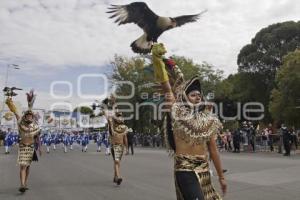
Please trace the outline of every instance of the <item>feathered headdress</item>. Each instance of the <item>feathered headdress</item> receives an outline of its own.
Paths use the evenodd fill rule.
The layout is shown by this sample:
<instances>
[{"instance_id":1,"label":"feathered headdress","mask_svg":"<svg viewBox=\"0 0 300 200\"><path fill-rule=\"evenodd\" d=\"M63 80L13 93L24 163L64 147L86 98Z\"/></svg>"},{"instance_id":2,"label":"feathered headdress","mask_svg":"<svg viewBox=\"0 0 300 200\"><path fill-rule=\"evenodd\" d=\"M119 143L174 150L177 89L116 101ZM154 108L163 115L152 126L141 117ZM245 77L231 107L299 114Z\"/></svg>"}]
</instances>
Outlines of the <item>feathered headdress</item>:
<instances>
[{"instance_id":1,"label":"feathered headdress","mask_svg":"<svg viewBox=\"0 0 300 200\"><path fill-rule=\"evenodd\" d=\"M28 106L28 110L30 110L31 111L33 107L33 106L36 96L34 93L34 91L32 88L29 93L26 93L27 97Z\"/></svg>"}]
</instances>

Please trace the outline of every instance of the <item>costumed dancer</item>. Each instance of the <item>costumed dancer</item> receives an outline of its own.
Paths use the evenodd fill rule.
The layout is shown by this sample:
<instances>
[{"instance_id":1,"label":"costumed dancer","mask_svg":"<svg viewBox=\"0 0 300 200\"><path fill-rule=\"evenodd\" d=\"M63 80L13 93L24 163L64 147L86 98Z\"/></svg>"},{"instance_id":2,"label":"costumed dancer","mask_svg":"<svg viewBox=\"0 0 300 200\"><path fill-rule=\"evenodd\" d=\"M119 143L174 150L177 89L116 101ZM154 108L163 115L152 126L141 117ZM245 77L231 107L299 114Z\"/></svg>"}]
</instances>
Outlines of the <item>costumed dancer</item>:
<instances>
[{"instance_id":1,"label":"costumed dancer","mask_svg":"<svg viewBox=\"0 0 300 200\"><path fill-rule=\"evenodd\" d=\"M121 112L117 111L112 115L114 116L109 116L108 112L104 109L104 113L108 122L108 126L109 130L111 145L111 151L114 162L114 175L113 182L117 184L118 185L120 185L123 180L121 177L120 170L120 168L121 160L125 149L126 152L128 148L127 137L128 127L124 124L124 119ZM114 102L115 100L113 96L112 96L110 100L114 110Z\"/></svg>"},{"instance_id":2,"label":"costumed dancer","mask_svg":"<svg viewBox=\"0 0 300 200\"><path fill-rule=\"evenodd\" d=\"M40 128L37 121L35 119L34 114L32 111L33 104L36 96L32 89L28 94L27 92L28 109L22 117L17 113L17 109L13 102L11 97L7 97L6 103L9 108L15 115L18 122L18 127L20 138L18 156L18 162L20 166L20 179L21 185L19 191L23 193L28 189L27 185L28 175L29 177L30 166L32 161L38 161L36 151L38 149L41 156L40 142L39 140Z\"/></svg>"},{"instance_id":3,"label":"costumed dancer","mask_svg":"<svg viewBox=\"0 0 300 200\"><path fill-rule=\"evenodd\" d=\"M182 200L200 199L203 200L217 200L221 199L220 195L216 192L212 184L209 168L208 153L210 158L213 162L217 172L222 191L225 194L227 186L225 181L215 139L222 126L219 120L210 112L205 109L204 99L199 78L195 77L185 83L183 76L179 69L174 62L166 61L164 62L162 57L166 52L164 45L160 43L155 43L152 48L153 61L156 81L161 84L165 95L167 96L165 106L169 111L166 116L165 121L165 140L169 149L174 151L174 170L177 199ZM174 66L168 66L170 62ZM168 69L170 72L168 76ZM173 86L171 90L171 85Z\"/></svg>"}]
</instances>

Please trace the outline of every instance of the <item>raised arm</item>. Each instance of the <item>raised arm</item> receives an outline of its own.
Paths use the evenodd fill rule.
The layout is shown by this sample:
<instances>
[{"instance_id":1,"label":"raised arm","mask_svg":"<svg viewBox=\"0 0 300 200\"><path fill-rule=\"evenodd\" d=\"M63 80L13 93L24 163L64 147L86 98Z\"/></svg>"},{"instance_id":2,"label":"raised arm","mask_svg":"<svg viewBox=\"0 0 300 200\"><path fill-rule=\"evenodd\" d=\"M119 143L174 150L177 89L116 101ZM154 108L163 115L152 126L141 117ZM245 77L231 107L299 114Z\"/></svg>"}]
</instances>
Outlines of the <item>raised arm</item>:
<instances>
[{"instance_id":1,"label":"raised arm","mask_svg":"<svg viewBox=\"0 0 300 200\"><path fill-rule=\"evenodd\" d=\"M108 109L109 104L111 103L113 108L114 104L115 104L115 98L112 94L111 97L107 98L102 101L102 110L103 114L107 120L110 125L110 120L111 116L109 116Z\"/></svg>"},{"instance_id":2,"label":"raised arm","mask_svg":"<svg viewBox=\"0 0 300 200\"><path fill-rule=\"evenodd\" d=\"M7 98L5 103L6 103L11 112L13 112L16 117L17 121L21 120L20 119L20 117L17 111L17 109L14 103L15 102L13 102L11 97L9 97Z\"/></svg>"},{"instance_id":3,"label":"raised arm","mask_svg":"<svg viewBox=\"0 0 300 200\"><path fill-rule=\"evenodd\" d=\"M164 96L165 94L165 99L168 104L170 104L166 106L170 108L175 101L174 93L173 93L169 78L168 73L166 69L166 66L163 59L163 55L167 52L163 44L161 43L155 43L152 48L151 53L152 51L152 59L153 63L154 71L155 82L159 83L162 89Z\"/></svg>"}]
</instances>

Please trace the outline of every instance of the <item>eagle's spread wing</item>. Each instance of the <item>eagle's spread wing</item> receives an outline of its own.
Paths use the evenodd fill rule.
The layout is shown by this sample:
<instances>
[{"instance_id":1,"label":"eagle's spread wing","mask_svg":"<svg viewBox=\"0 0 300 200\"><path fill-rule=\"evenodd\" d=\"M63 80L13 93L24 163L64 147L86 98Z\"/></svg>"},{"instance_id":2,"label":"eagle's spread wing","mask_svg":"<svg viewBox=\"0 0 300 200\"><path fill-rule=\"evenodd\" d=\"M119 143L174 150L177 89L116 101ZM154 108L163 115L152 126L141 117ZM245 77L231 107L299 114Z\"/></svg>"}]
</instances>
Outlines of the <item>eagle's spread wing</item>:
<instances>
[{"instance_id":1,"label":"eagle's spread wing","mask_svg":"<svg viewBox=\"0 0 300 200\"><path fill-rule=\"evenodd\" d=\"M109 18L115 18L115 22L119 25L130 23L134 23L141 27L145 33L129 45L135 53L139 53L146 54L150 52L153 43L157 42L157 38L165 31L172 28L181 26L186 23L193 22L197 21L197 20L205 11L195 15L188 15L180 16L175 18L165 17L160 17L153 12L147 5L146 3L142 2L135 2L125 5L111 5L108 9L107 13L113 14Z\"/></svg>"},{"instance_id":2,"label":"eagle's spread wing","mask_svg":"<svg viewBox=\"0 0 300 200\"><path fill-rule=\"evenodd\" d=\"M109 13L114 14L109 17L112 18L116 18L115 23L117 23L120 25L128 23L134 23L136 24L141 28L145 30L152 24L156 22L155 21L158 17L147 5L146 3L140 2L135 2L127 5L110 5L112 6L107 9L111 9L106 13Z\"/></svg>"},{"instance_id":3,"label":"eagle's spread wing","mask_svg":"<svg viewBox=\"0 0 300 200\"><path fill-rule=\"evenodd\" d=\"M184 25L184 24L197 21L203 13L207 12L207 10L202 11L201 13L193 15L186 15L180 16L173 18L176 22L176 27L178 27Z\"/></svg>"}]
</instances>

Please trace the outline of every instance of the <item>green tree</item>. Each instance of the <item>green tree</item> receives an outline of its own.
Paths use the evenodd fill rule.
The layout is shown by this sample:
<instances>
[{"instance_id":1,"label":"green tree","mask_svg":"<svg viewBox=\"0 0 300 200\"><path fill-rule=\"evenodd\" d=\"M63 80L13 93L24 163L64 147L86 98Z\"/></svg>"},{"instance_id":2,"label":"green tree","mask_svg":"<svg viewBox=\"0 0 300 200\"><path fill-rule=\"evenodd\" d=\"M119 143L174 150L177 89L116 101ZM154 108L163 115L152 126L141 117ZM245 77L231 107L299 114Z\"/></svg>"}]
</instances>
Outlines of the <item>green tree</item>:
<instances>
[{"instance_id":1,"label":"green tree","mask_svg":"<svg viewBox=\"0 0 300 200\"><path fill-rule=\"evenodd\" d=\"M131 81L134 85L134 96L130 99L118 99L117 102L125 102L133 104L131 105L136 105L136 103L151 102L160 103L161 99L155 97L155 93L157 93L157 89L153 85L154 76L153 73L153 69L151 61L141 57L128 58L120 56L116 56L112 63L113 67L113 73L111 77L112 82L121 81ZM189 79L196 75L198 75L202 81L202 88L205 93L214 91L217 85L221 80L223 72L218 70L215 71L213 66L207 63L199 64L193 62L193 60L187 58L174 55L173 58L184 74L186 79ZM126 122L128 126L132 127L134 131L142 132L155 131L161 122L153 120L153 115L154 109L150 106L141 106L139 109L139 120L135 120L136 106L134 112L134 119ZM118 95L129 95L131 91L131 87L127 84L117 85L116 91ZM133 114L130 113L126 115Z\"/></svg>"},{"instance_id":2,"label":"green tree","mask_svg":"<svg viewBox=\"0 0 300 200\"><path fill-rule=\"evenodd\" d=\"M251 43L243 47L239 53L237 62L239 72L252 72L269 73L275 75L277 68L282 65L282 60L283 56L290 52L294 51L296 48L300 46L300 21L297 22L291 21L286 22L274 24L260 30L252 40Z\"/></svg>"},{"instance_id":3,"label":"green tree","mask_svg":"<svg viewBox=\"0 0 300 200\"><path fill-rule=\"evenodd\" d=\"M129 120L126 120L127 125L135 131L140 132L146 132L145 126L150 124L149 119L152 119L148 116L151 114L151 110L146 108L142 107L143 114L138 116L140 117L138 121L134 119L136 119L136 104L142 102L141 94L143 93L152 94L154 91L152 87L146 87L146 86L151 78L151 74L145 72L145 67L147 66L145 58L139 57L128 58L116 55L114 59L111 63L113 67L113 73L111 77L112 82L125 81L131 82L134 86L133 88L128 84L123 84L115 85L117 94L123 96L129 96L133 91L133 97L129 99L117 99L117 103L130 103L134 109L133 113L124 113L125 117L133 116L133 119ZM119 106L120 109L128 109L128 106Z\"/></svg>"},{"instance_id":4,"label":"green tree","mask_svg":"<svg viewBox=\"0 0 300 200\"><path fill-rule=\"evenodd\" d=\"M80 106L82 107L77 107L72 111L75 112L80 112L82 114L87 114L91 116L95 115L94 114L93 110L89 107L85 106Z\"/></svg>"},{"instance_id":5,"label":"green tree","mask_svg":"<svg viewBox=\"0 0 300 200\"><path fill-rule=\"evenodd\" d=\"M239 73L232 75L231 75L220 84L220 86L217 91L218 91L217 96L222 95L236 101L245 102L252 101L256 101L264 103L268 103L268 97L265 96L266 87L263 83L263 75L256 73L248 73L242 72L244 73Z\"/></svg>"},{"instance_id":6,"label":"green tree","mask_svg":"<svg viewBox=\"0 0 300 200\"><path fill-rule=\"evenodd\" d=\"M283 122L289 125L294 126L300 127L300 83L300 50L295 50L297 51L292 52L285 56L283 60L283 64L278 71L276 75L276 87L272 91L271 100L269 109L271 113L273 118L278 121Z\"/></svg>"},{"instance_id":7,"label":"green tree","mask_svg":"<svg viewBox=\"0 0 300 200\"><path fill-rule=\"evenodd\" d=\"M225 79L218 83L216 87L215 102L218 104L222 103L223 107L222 108L222 114L227 117L232 117L237 116L238 112L240 112L242 118L239 120L245 120L243 117L243 110L241 110L244 104L250 102L259 102L264 105L268 105L269 98L265 94L266 88L263 82L263 75L258 73L240 72L242 73L238 73L230 75ZM265 115L264 121L269 121L270 117L266 111L268 111L268 107L265 107L265 111L264 115ZM247 113L247 115L252 117L256 117L262 113ZM240 103L241 109L238 109L238 105Z\"/></svg>"},{"instance_id":8,"label":"green tree","mask_svg":"<svg viewBox=\"0 0 300 200\"><path fill-rule=\"evenodd\" d=\"M287 53L292 52L298 47L300 47L300 22L290 21L286 22L274 24L260 30L252 40L251 43L245 46L241 49L237 59L239 73L250 73L241 75L241 77L247 77L242 85L248 85L249 90L243 87L243 91L235 93L235 94L246 99L250 96L257 97L256 101L259 101L264 104L266 108L268 108L271 92L275 85L275 76L276 72L283 62L283 58ZM270 109L266 109L266 116L265 120L271 120L269 110ZM252 93L254 88L256 92ZM252 98L248 100L254 99Z\"/></svg>"}]
</instances>

